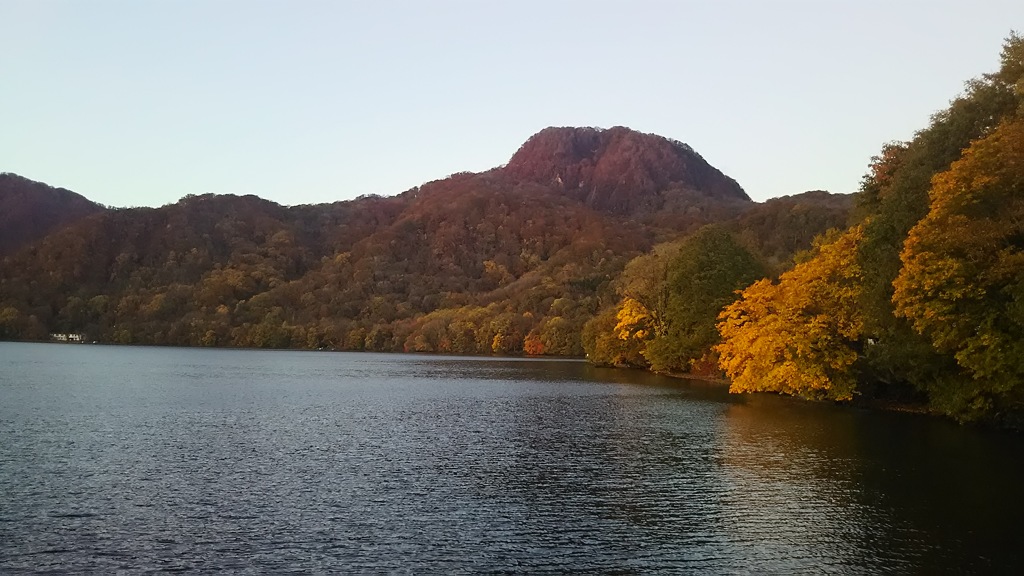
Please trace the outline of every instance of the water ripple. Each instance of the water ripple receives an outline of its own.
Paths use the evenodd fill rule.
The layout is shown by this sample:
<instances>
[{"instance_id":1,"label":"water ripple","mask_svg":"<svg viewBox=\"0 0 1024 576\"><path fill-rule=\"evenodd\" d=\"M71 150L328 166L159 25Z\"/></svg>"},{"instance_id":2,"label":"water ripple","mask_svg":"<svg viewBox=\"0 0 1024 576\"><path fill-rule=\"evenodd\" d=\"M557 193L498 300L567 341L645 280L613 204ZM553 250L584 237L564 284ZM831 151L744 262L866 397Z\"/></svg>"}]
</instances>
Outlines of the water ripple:
<instances>
[{"instance_id":1,"label":"water ripple","mask_svg":"<svg viewBox=\"0 0 1024 576\"><path fill-rule=\"evenodd\" d=\"M0 573L227 572L248 574L325 572L703 574L987 571L1019 565L1016 527L1020 505L976 496L966 512L949 496L963 487L957 483L927 482L951 455L981 471L991 486L1017 486L1024 475L1004 462L1021 462L1019 448L926 422L770 399L736 401L720 391L641 375L605 372L577 363L333 354L0 345L0 566Z\"/></svg>"}]
</instances>

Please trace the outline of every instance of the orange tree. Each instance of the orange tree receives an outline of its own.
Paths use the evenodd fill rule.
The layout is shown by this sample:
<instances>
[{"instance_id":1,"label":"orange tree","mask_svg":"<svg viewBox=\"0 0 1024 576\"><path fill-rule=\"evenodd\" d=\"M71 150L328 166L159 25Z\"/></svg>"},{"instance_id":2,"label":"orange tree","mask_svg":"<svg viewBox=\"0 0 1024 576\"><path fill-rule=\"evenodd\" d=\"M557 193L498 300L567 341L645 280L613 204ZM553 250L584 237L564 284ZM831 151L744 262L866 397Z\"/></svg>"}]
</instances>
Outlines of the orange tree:
<instances>
[{"instance_id":1,"label":"orange tree","mask_svg":"<svg viewBox=\"0 0 1024 576\"><path fill-rule=\"evenodd\" d=\"M968 376L930 392L938 408L966 420L999 415L1024 403L1024 120L1005 121L987 136L973 143L949 169L933 178L929 213L911 229L901 254L902 269L894 284L895 313L910 320L915 330L928 337L938 351L953 354Z\"/></svg>"},{"instance_id":2,"label":"orange tree","mask_svg":"<svg viewBox=\"0 0 1024 576\"><path fill-rule=\"evenodd\" d=\"M775 392L817 399L851 400L857 387L852 368L858 358L863 321L857 305L863 277L857 258L857 246L863 236L862 227L856 226L841 234L835 232L818 241L810 258L781 275L777 284L768 279L760 280L742 291L740 299L726 307L719 317L718 329L723 339L715 348L719 355L719 364L731 380L730 392Z\"/></svg>"}]
</instances>

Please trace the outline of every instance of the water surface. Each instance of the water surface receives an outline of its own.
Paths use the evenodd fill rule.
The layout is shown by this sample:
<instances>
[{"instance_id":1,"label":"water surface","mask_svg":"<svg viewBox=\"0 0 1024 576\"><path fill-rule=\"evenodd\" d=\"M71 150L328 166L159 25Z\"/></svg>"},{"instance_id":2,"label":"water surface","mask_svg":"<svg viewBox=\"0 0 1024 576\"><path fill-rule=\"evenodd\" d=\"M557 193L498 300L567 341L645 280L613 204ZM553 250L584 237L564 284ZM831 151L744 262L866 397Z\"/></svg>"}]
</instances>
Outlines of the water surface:
<instances>
[{"instance_id":1,"label":"water surface","mask_svg":"<svg viewBox=\"0 0 1024 576\"><path fill-rule=\"evenodd\" d=\"M283 572L544 573L921 573L1010 572L1022 569L1019 488L1024 485L1024 450L1016 436L985 433L927 417L863 411L765 396L736 397L712 385L665 379L643 373L596 369L581 362L304 352L281 352L0 343L0 573L154 571L279 573Z\"/></svg>"}]
</instances>

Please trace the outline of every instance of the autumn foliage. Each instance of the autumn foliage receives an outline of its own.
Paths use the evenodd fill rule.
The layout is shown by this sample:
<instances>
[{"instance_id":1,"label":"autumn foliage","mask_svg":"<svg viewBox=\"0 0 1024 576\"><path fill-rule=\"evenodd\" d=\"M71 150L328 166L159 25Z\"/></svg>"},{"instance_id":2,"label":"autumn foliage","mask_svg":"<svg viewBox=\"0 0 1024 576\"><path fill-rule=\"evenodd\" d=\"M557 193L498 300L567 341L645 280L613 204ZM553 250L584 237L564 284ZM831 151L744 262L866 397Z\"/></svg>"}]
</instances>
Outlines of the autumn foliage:
<instances>
[{"instance_id":1,"label":"autumn foliage","mask_svg":"<svg viewBox=\"0 0 1024 576\"><path fill-rule=\"evenodd\" d=\"M1000 71L969 81L966 93L955 99L909 142L886 144L872 161L858 197L857 224L840 235L821 240L816 249L775 283L764 279L744 290L741 299L727 308L718 325L724 341L717 347L734 391L770 391L846 401L863 394L919 399L934 411L965 420L986 420L1019 427L1024 423L1024 290L1024 202L1024 123L1019 116L1024 110L1024 39L1014 34L1005 43Z\"/></svg>"},{"instance_id":2,"label":"autumn foliage","mask_svg":"<svg viewBox=\"0 0 1024 576\"><path fill-rule=\"evenodd\" d=\"M723 340L716 348L721 357L720 364L731 380L731 392L777 392L820 399L851 400L857 385L851 368L857 359L863 325L857 304L863 276L856 258L857 246L863 235L861 227L855 227L834 239L826 237L820 241L813 256L782 275L777 283L764 278L743 290L740 299L724 309L718 327Z\"/></svg>"},{"instance_id":3,"label":"autumn foliage","mask_svg":"<svg viewBox=\"0 0 1024 576\"><path fill-rule=\"evenodd\" d=\"M827 195L804 207L796 201L748 210L727 225L716 243L698 234L662 245L630 262L617 282L618 303L589 323L583 337L596 362L638 365L668 372L703 370L715 355L734 392L772 392L824 400L914 403L964 421L982 420L1024 428L1024 182L1024 39L1014 34L1006 41L999 70L968 82L967 89L908 142L887 142L869 165L850 222L834 218L844 211L829 212ZM824 232L809 251L794 255L807 241L806 231ZM718 309L717 339L708 337L709 312ZM735 281L738 297L725 290Z\"/></svg>"},{"instance_id":4,"label":"autumn foliage","mask_svg":"<svg viewBox=\"0 0 1024 576\"><path fill-rule=\"evenodd\" d=\"M910 230L901 255L903 267L895 282L894 302L897 314L910 320L915 329L929 338L937 350L952 355L967 374L963 386L945 392L949 406L970 415L1001 409L1024 400L1024 120L1017 119L1000 124L991 134L973 143L950 169L933 177L929 213Z\"/></svg>"}]
</instances>

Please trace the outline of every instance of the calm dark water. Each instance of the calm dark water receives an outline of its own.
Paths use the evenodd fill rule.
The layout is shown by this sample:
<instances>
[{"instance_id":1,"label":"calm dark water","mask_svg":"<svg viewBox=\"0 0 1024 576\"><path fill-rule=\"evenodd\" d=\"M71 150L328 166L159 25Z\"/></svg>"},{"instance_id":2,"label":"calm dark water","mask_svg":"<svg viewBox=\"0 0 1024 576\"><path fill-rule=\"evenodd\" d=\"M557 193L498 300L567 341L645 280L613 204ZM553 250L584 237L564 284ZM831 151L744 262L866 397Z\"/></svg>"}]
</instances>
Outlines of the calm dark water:
<instances>
[{"instance_id":1,"label":"calm dark water","mask_svg":"<svg viewBox=\"0 0 1024 576\"><path fill-rule=\"evenodd\" d=\"M1024 569L1023 441L1015 436L985 433L918 416L875 413L768 397L732 397L713 386L663 379L641 373L594 369L580 362L480 359L361 354L136 348L0 343L0 573L227 572L596 573L1010 573Z\"/></svg>"}]
</instances>

